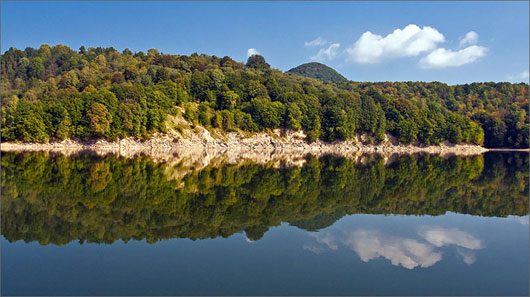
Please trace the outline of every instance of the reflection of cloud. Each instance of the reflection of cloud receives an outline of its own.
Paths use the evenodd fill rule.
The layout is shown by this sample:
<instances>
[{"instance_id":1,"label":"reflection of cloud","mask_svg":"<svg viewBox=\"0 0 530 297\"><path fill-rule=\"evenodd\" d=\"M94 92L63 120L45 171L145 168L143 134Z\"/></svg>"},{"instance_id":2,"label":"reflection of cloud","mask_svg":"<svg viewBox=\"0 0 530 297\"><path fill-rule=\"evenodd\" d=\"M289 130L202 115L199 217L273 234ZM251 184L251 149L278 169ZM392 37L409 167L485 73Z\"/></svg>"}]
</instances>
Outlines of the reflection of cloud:
<instances>
[{"instance_id":1,"label":"reflection of cloud","mask_svg":"<svg viewBox=\"0 0 530 297\"><path fill-rule=\"evenodd\" d=\"M367 262L370 260L375 259L381 256L391 261L392 264L396 266L400 265L408 269L412 269L418 266L425 267L429 267L440 261L442 257L441 253L434 252L434 247L428 244L421 243L413 239L409 239L400 237L393 237L383 236L376 231L358 230L351 233L349 237L345 240L344 244L353 249L360 257L362 261Z\"/></svg>"},{"instance_id":2,"label":"reflection of cloud","mask_svg":"<svg viewBox=\"0 0 530 297\"><path fill-rule=\"evenodd\" d=\"M390 260L393 265L411 269L418 267L431 267L442 259L442 252L436 251L437 248L449 245L456 245L458 254L462 257L463 262L469 265L474 263L476 259L473 250L484 248L482 241L467 233L455 228L423 227L417 232L425 242L410 238L395 236L385 235L376 230L372 230L360 229L352 231L347 231L341 234L330 231L317 232L309 234L322 246L314 245L304 245L303 248L318 254L322 253L327 248L334 250L338 250L340 244L344 245L357 253L362 261L366 262L381 257Z\"/></svg>"},{"instance_id":3,"label":"reflection of cloud","mask_svg":"<svg viewBox=\"0 0 530 297\"><path fill-rule=\"evenodd\" d=\"M318 243L325 244L329 248L333 250L337 250L338 246L337 241L334 235L329 232L317 232L315 233L311 233L311 236L315 237Z\"/></svg>"},{"instance_id":4,"label":"reflection of cloud","mask_svg":"<svg viewBox=\"0 0 530 297\"><path fill-rule=\"evenodd\" d=\"M466 248L473 250L483 248L482 241L467 233L454 228L453 229L439 228L428 227L423 229L418 232L424 239L437 247L440 247L451 244Z\"/></svg>"},{"instance_id":5,"label":"reflection of cloud","mask_svg":"<svg viewBox=\"0 0 530 297\"><path fill-rule=\"evenodd\" d=\"M469 265L473 264L475 262L476 258L475 257L475 253L471 250L469 250L458 248L457 249L458 254L462 256L463 260L463 262Z\"/></svg>"},{"instance_id":6,"label":"reflection of cloud","mask_svg":"<svg viewBox=\"0 0 530 297\"><path fill-rule=\"evenodd\" d=\"M530 222L529 221L529 216L508 216L507 219L518 223L522 225L524 225L528 226Z\"/></svg>"},{"instance_id":7,"label":"reflection of cloud","mask_svg":"<svg viewBox=\"0 0 530 297\"><path fill-rule=\"evenodd\" d=\"M322 253L325 249L322 247L315 246L311 245L303 245L303 249L306 250L313 252L316 254L318 254Z\"/></svg>"}]
</instances>

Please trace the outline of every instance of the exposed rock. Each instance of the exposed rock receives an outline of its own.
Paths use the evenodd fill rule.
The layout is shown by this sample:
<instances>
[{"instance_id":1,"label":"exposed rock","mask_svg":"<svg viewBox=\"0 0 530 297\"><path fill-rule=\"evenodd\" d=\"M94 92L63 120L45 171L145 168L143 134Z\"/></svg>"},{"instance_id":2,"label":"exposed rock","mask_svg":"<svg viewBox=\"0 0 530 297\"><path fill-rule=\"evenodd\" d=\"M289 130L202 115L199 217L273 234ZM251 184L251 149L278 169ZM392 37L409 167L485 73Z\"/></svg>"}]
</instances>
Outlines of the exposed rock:
<instances>
[{"instance_id":1,"label":"exposed rock","mask_svg":"<svg viewBox=\"0 0 530 297\"><path fill-rule=\"evenodd\" d=\"M113 153L128 157L132 157L142 154L151 156L155 161L168 162L176 160L188 159L192 163L208 164L214 160L221 160L235 162L248 159L261 164L273 162L285 164L299 165L303 163L304 157L308 154L318 157L328 154L356 159L359 155L376 153L388 159L393 155L423 153L446 155L474 155L483 153L489 150L479 146L468 144L456 144L443 143L437 146L404 145L399 143L395 137L388 135L378 144L371 144L373 138L366 135L357 135L354 139L329 143L318 140L312 143L307 143L305 132L288 130L276 129L269 133L261 132L246 137L243 133L235 132L224 134L219 131L214 131L215 139L210 131L200 126L193 126L180 117L172 117L167 125L168 133L155 133L146 142L131 137L112 142L106 140L88 141L80 141L66 140L56 143L1 143L1 151L46 151L61 152L68 155L88 150L101 154ZM174 129L170 126L186 128Z\"/></svg>"}]
</instances>

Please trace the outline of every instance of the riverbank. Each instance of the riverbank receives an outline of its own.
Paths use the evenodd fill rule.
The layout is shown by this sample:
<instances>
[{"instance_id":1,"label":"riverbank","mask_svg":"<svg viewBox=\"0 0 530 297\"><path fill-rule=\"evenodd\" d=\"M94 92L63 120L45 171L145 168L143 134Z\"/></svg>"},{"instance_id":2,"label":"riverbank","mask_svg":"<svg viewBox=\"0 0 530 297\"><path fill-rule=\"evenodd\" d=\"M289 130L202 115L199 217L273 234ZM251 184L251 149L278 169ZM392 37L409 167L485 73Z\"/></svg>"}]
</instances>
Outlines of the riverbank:
<instances>
[{"instance_id":1,"label":"riverbank","mask_svg":"<svg viewBox=\"0 0 530 297\"><path fill-rule=\"evenodd\" d=\"M41 151L58 152L69 155L85 151L90 151L101 155L112 153L128 157L133 157L139 155L148 155L157 160L162 161L172 160L187 156L196 160L209 160L220 157L231 160L248 159L261 163L276 159L298 160L309 154L319 157L325 155L333 155L354 158L360 155L376 153L385 157L395 155L425 153L446 156L472 156L499 149L488 149L474 144L453 144L446 142L436 145L427 146L416 143L407 145L399 143L396 138L390 135L386 135L384 140L374 144L373 138L365 134L358 134L353 138L347 141L338 141L331 143L319 141L309 143L306 136L302 130L298 131L279 129L266 132L247 134L240 132L232 132L228 133L214 129L209 130L199 125L193 125L180 116L169 116L166 122L167 133L155 133L147 141L142 141L132 138L127 138L112 142L105 140L83 141L66 140L54 143L1 143L1 150L5 152L12 151Z\"/></svg>"},{"instance_id":2,"label":"riverbank","mask_svg":"<svg viewBox=\"0 0 530 297\"><path fill-rule=\"evenodd\" d=\"M468 144L455 144L443 143L439 145L428 146L399 144L395 139L388 135L385 140L377 144L370 144L368 138L364 135L359 135L352 140L329 143L318 141L308 144L302 131L295 131L275 130L271 133L258 133L248 137L238 133L229 133L220 138L213 138L209 131L203 128L197 127L195 134L183 136L170 133L164 134L156 134L147 141L141 141L131 138L127 138L112 142L104 140L90 141L80 141L66 140L55 143L1 143L1 151L54 151L69 154L84 151L93 151L97 153L117 153L121 155L147 154L152 155L175 154L191 154L204 151L217 154L276 154L299 155L311 154L317 156L329 154L345 156L368 153L376 153L386 155L424 153L446 155L474 155L483 153L490 150L480 146Z\"/></svg>"},{"instance_id":3,"label":"riverbank","mask_svg":"<svg viewBox=\"0 0 530 297\"><path fill-rule=\"evenodd\" d=\"M527 149L508 148L491 148L487 150L493 152L530 152L530 149L527 148Z\"/></svg>"}]
</instances>

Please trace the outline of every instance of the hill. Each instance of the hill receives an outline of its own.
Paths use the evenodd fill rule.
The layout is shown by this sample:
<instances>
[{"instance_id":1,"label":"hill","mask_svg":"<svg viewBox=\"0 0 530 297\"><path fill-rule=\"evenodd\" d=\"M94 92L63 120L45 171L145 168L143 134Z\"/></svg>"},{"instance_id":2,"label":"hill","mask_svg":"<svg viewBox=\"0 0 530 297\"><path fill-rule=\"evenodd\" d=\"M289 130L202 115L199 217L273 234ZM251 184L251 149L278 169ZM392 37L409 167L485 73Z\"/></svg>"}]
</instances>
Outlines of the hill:
<instances>
[{"instance_id":1,"label":"hill","mask_svg":"<svg viewBox=\"0 0 530 297\"><path fill-rule=\"evenodd\" d=\"M329 81L337 83L343 82L347 82L347 79L332 68L320 63L314 62L306 63L298 66L287 71L289 73L300 75L306 77L317 79L323 81Z\"/></svg>"},{"instance_id":2,"label":"hill","mask_svg":"<svg viewBox=\"0 0 530 297\"><path fill-rule=\"evenodd\" d=\"M455 143L465 142L492 147L528 148L529 124L529 84L496 83L492 82L449 86L438 82L328 82L283 72L273 68L260 56L251 56L245 64L226 57L193 54L189 56L165 54L155 49L134 53L127 49L120 52L113 48L80 48L78 52L64 45L49 46L45 44L36 49L28 47L23 50L12 48L3 53L0 60L1 120L1 141L56 142L65 139L81 140L106 139L111 141L127 137L142 139L150 138L155 132L166 132L167 116L181 113L187 121L220 132L243 131L252 133L280 128L304 130L310 143L319 139L329 142L352 139L358 133L368 133L370 141L376 142L384 139L386 134L394 135L401 143L439 144L444 141Z\"/></svg>"}]
</instances>

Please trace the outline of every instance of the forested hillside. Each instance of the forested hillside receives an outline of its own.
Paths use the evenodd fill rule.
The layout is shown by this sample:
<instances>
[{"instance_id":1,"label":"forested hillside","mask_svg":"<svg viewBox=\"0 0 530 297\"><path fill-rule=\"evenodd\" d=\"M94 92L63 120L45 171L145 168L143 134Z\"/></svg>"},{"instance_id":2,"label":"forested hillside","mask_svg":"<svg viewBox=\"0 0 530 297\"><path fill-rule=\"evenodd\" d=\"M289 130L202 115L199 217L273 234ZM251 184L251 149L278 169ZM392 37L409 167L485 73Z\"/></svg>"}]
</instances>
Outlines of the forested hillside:
<instances>
[{"instance_id":1,"label":"forested hillside","mask_svg":"<svg viewBox=\"0 0 530 297\"><path fill-rule=\"evenodd\" d=\"M348 80L333 69L321 63L312 62L310 63L306 63L298 66L287 71L287 72L321 80L322 81L329 81L337 83L345 82Z\"/></svg>"},{"instance_id":2,"label":"forested hillside","mask_svg":"<svg viewBox=\"0 0 530 297\"><path fill-rule=\"evenodd\" d=\"M211 129L257 131L282 127L305 130L309 141L320 139L327 141L352 138L355 133L370 133L375 141L390 133L405 143L437 144L445 140L455 143L468 142L493 147L528 147L528 84L480 83L451 86L442 83L406 82L361 83L352 81L335 83L308 78L274 69L259 55L251 56L245 65L230 58L193 54L189 56L164 54L155 49L134 53L127 49L121 53L112 48L80 48L77 52L64 45L49 46L43 45L37 49L29 48L22 50L11 48L1 56L2 141L26 141L37 142L58 141L66 138L79 139L105 138L111 140L129 136L145 138L155 131L165 131L166 115L180 112L175 106L184 107L186 119Z\"/></svg>"}]
</instances>

